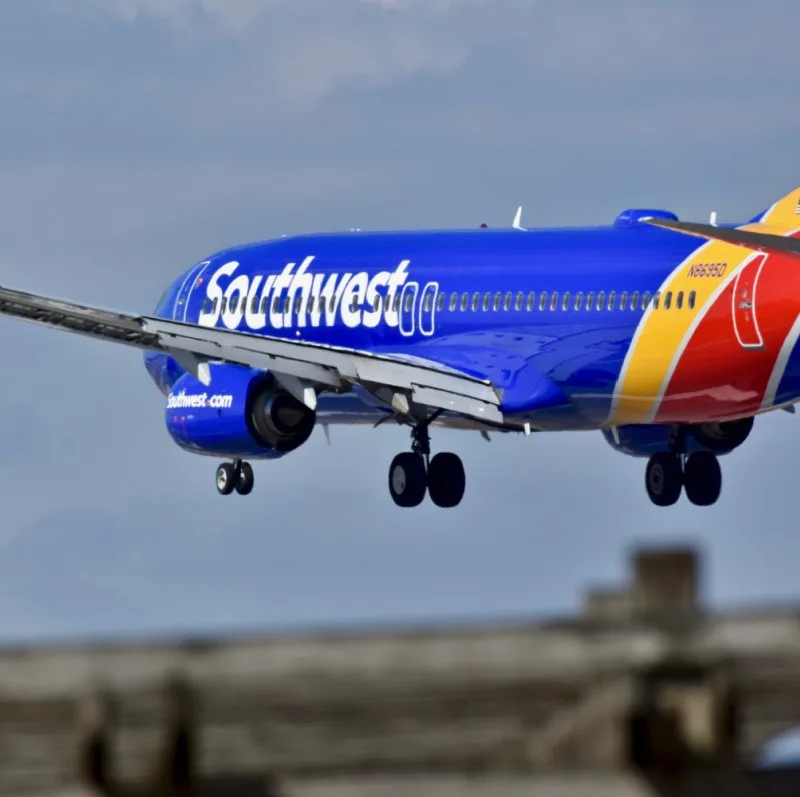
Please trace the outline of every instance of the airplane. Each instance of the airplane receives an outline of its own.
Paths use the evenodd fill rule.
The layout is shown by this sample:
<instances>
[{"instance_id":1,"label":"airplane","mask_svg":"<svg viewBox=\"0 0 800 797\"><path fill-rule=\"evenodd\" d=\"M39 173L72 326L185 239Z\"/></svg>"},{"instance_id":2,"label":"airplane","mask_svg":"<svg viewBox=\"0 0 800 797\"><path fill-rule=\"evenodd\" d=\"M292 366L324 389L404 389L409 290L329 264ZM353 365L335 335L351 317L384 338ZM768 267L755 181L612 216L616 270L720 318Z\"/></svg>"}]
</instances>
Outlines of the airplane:
<instances>
[{"instance_id":1,"label":"airplane","mask_svg":"<svg viewBox=\"0 0 800 797\"><path fill-rule=\"evenodd\" d=\"M165 426L176 444L190 453L217 458L216 490L223 495L252 493L254 482L253 460L277 460L304 445L317 426L396 423L410 428L410 446L389 464L388 489L394 504L406 508L419 506L427 495L437 507L452 508L461 503L467 482L461 458L452 452L431 452L431 429L446 427L476 432L531 435L547 431L599 431L617 452L646 459L644 486L652 504L672 507L683 494L694 506L712 506L722 494L721 458L739 448L750 437L756 415L780 409L792 412L800 397L800 191L796 189L744 224L694 223L662 209L628 208L610 224L592 227L526 228L519 209L510 228L319 233L290 236L226 248L190 266L169 285L150 315L130 314L0 287L0 314L142 349L145 368L165 399Z\"/></svg>"}]
</instances>

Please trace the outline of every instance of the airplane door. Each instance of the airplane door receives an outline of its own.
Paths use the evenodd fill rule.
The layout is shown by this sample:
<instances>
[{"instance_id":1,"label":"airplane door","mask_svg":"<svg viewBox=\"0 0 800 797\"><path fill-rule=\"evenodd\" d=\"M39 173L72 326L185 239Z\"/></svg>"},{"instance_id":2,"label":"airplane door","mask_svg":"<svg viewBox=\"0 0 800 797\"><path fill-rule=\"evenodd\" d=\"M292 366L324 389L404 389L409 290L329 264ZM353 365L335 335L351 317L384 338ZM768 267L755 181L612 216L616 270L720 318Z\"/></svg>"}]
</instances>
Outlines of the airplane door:
<instances>
[{"instance_id":1,"label":"airplane door","mask_svg":"<svg viewBox=\"0 0 800 797\"><path fill-rule=\"evenodd\" d=\"M173 313L173 320L186 321L186 317L189 304L189 300L194 289L198 287L198 281L201 277L202 273L209 264L209 261L203 261L191 269L184 280L176 297Z\"/></svg>"},{"instance_id":2,"label":"airplane door","mask_svg":"<svg viewBox=\"0 0 800 797\"><path fill-rule=\"evenodd\" d=\"M732 312L735 333L742 348L749 349L763 348L764 343L757 320L757 308L756 301L758 280L767 255L759 254L744 265L737 276L734 287Z\"/></svg>"},{"instance_id":3,"label":"airplane door","mask_svg":"<svg viewBox=\"0 0 800 797\"><path fill-rule=\"evenodd\" d=\"M399 327L400 333L404 336L409 337L413 335L415 331L415 320L419 286L416 281L410 281L405 284L401 293L400 299L399 318Z\"/></svg>"},{"instance_id":4,"label":"airplane door","mask_svg":"<svg viewBox=\"0 0 800 797\"><path fill-rule=\"evenodd\" d=\"M426 336L432 336L434 332L434 319L436 311L436 302L438 291L438 283L432 282L428 282L425 286L420 297L419 308L419 327L420 333Z\"/></svg>"}]
</instances>

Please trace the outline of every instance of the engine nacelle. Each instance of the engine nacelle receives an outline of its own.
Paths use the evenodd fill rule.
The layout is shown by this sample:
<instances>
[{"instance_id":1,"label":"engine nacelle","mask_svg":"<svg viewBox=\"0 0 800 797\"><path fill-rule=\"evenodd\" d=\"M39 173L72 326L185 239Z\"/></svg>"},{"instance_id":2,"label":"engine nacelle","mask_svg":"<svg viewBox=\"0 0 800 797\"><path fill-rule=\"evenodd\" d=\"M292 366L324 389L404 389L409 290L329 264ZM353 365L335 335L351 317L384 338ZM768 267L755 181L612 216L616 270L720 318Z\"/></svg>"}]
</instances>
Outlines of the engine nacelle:
<instances>
[{"instance_id":1,"label":"engine nacelle","mask_svg":"<svg viewBox=\"0 0 800 797\"><path fill-rule=\"evenodd\" d=\"M282 388L270 374L233 365L211 365L211 386L206 387L191 375L185 374L174 385L167 399L166 426L173 440L181 447L194 453L218 457L277 458L299 447L309 438L315 426L316 414Z\"/></svg>"},{"instance_id":2,"label":"engine nacelle","mask_svg":"<svg viewBox=\"0 0 800 797\"><path fill-rule=\"evenodd\" d=\"M703 450L723 455L731 452L746 440L753 426L753 417L734 421L711 424L701 424L687 426L686 445L687 453ZM617 427L618 443L611 429L603 429L602 433L607 442L616 450L630 456L648 458L656 453L670 450L670 425L645 424L631 424Z\"/></svg>"},{"instance_id":3,"label":"engine nacelle","mask_svg":"<svg viewBox=\"0 0 800 797\"><path fill-rule=\"evenodd\" d=\"M749 417L730 421L691 425L690 430L691 434L700 445L717 454L728 453L742 444L749 436L754 424L754 417Z\"/></svg>"}]
</instances>

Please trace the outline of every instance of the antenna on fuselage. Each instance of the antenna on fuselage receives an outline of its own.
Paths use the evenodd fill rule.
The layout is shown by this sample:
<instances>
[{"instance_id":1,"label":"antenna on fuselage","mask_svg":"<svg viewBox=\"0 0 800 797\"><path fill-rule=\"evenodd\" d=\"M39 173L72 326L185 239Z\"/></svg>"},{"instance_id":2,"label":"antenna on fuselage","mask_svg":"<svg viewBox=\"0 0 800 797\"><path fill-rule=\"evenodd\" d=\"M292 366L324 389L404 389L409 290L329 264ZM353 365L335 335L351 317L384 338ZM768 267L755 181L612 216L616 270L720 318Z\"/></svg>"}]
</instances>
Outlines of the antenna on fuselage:
<instances>
[{"instance_id":1,"label":"antenna on fuselage","mask_svg":"<svg viewBox=\"0 0 800 797\"><path fill-rule=\"evenodd\" d=\"M521 225L522 206L519 206L516 212L514 219L512 223L512 228L517 229L523 231L527 231Z\"/></svg>"}]
</instances>

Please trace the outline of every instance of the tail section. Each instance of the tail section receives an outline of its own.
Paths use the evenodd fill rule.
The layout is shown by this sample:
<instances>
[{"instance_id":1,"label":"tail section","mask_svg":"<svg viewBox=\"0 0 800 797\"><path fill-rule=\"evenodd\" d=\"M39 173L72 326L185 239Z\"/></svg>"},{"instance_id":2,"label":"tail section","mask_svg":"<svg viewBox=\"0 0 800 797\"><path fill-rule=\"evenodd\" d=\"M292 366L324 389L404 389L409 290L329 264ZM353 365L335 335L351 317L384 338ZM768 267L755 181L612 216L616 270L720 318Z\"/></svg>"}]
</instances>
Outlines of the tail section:
<instances>
[{"instance_id":1,"label":"tail section","mask_svg":"<svg viewBox=\"0 0 800 797\"><path fill-rule=\"evenodd\" d=\"M757 223L785 231L792 229L800 228L800 188L797 188L777 201L763 213Z\"/></svg>"}]
</instances>

